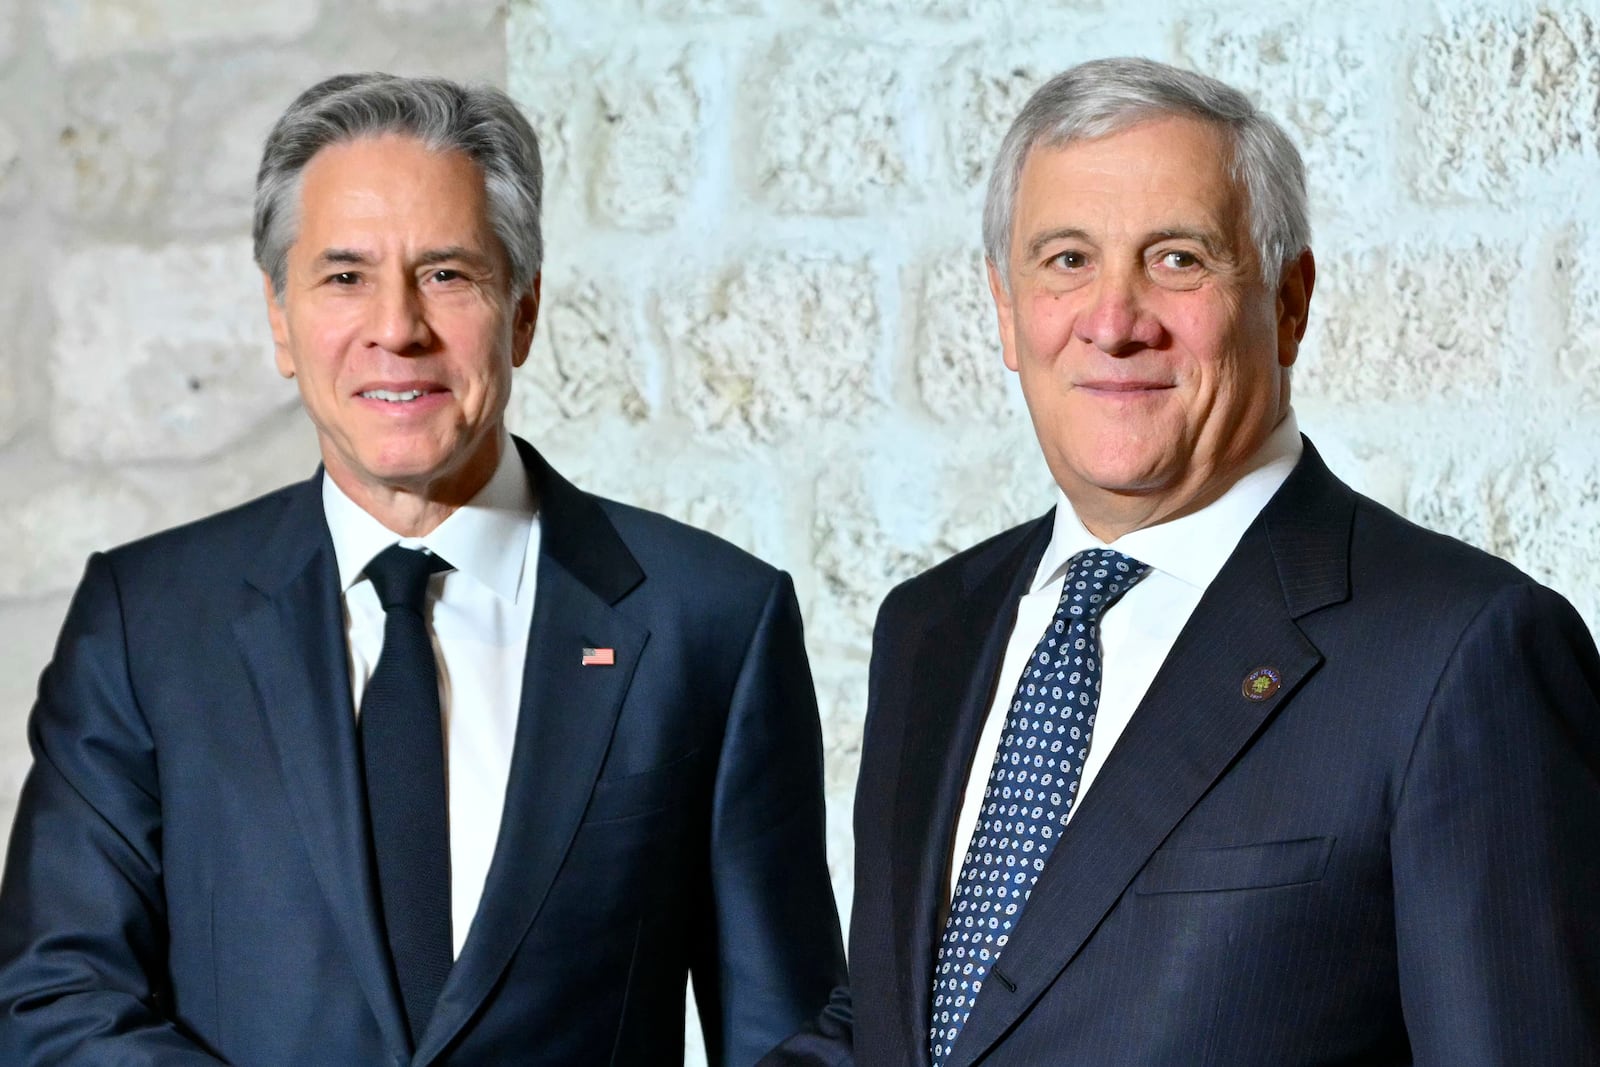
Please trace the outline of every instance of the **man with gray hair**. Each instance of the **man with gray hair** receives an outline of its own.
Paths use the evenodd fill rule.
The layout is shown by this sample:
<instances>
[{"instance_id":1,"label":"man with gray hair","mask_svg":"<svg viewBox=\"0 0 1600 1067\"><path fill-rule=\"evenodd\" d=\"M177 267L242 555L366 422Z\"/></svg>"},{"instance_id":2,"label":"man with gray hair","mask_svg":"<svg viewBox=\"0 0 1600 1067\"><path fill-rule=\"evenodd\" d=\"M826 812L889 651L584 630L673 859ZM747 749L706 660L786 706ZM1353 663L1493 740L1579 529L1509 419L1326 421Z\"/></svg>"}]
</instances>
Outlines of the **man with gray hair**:
<instances>
[{"instance_id":1,"label":"man with gray hair","mask_svg":"<svg viewBox=\"0 0 1600 1067\"><path fill-rule=\"evenodd\" d=\"M878 615L857 802L850 988L772 1063L858 1063L872 1067L1066 1064L1261 1067L1322 1064L1595 1065L1600 1054L1600 661L1587 631L1565 600L1498 559L1410 524L1336 480L1295 426L1289 386L1315 283L1301 161L1281 129L1233 88L1146 59L1089 62L1055 77L1028 102L1003 142L989 187L983 230L1005 364L1019 379L1044 456L1060 490L1054 512L969 549L891 592Z\"/></svg>"},{"instance_id":2,"label":"man with gray hair","mask_svg":"<svg viewBox=\"0 0 1600 1067\"><path fill-rule=\"evenodd\" d=\"M310 481L90 559L29 722L34 764L22 792L0 898L0 1062L7 1064L663 1065L682 1061L686 974L692 977L711 1063L750 1064L808 1017L842 976L842 952L824 855L819 724L790 578L709 534L577 490L504 426L512 373L528 356L539 304L541 171L535 134L501 91L370 73L330 78L296 99L269 135L257 181L255 243L279 371L296 382L319 442L324 466Z\"/></svg>"}]
</instances>

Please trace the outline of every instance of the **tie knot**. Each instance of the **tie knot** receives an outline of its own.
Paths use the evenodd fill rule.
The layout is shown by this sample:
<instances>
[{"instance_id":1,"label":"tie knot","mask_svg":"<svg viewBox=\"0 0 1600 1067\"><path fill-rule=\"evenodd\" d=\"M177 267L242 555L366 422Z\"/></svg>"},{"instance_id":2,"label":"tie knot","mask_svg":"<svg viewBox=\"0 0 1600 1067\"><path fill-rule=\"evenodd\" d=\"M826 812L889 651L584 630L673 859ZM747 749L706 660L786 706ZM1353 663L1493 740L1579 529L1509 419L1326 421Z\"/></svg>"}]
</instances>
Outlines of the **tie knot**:
<instances>
[{"instance_id":1,"label":"tie knot","mask_svg":"<svg viewBox=\"0 0 1600 1067\"><path fill-rule=\"evenodd\" d=\"M379 553L365 568L365 574L372 583L385 611L398 607L406 607L420 613L425 599L427 583L431 574L450 569L450 565L440 557L396 544Z\"/></svg>"},{"instance_id":2,"label":"tie knot","mask_svg":"<svg viewBox=\"0 0 1600 1067\"><path fill-rule=\"evenodd\" d=\"M1111 549L1089 549L1076 554L1069 562L1057 615L1064 615L1086 622L1096 619L1118 598L1149 573L1148 565Z\"/></svg>"}]
</instances>

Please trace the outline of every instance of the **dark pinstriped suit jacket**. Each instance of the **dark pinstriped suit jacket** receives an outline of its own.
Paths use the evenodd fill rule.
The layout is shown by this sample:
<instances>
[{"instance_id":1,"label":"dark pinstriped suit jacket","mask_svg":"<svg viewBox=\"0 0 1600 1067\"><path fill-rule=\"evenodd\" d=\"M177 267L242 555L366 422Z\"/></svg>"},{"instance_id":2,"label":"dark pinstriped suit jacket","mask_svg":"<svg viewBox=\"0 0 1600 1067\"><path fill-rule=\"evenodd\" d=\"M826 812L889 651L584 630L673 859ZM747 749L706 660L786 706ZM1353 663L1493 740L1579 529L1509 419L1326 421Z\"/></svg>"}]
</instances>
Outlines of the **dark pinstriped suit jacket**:
<instances>
[{"instance_id":1,"label":"dark pinstriped suit jacket","mask_svg":"<svg viewBox=\"0 0 1600 1067\"><path fill-rule=\"evenodd\" d=\"M685 977L692 973L712 1064L748 1065L801 1024L842 975L842 951L824 854L820 735L793 588L788 577L706 533L578 490L521 441L517 443L540 504L542 543L504 819L477 915L418 1048L407 1037L373 888L335 559L316 477L225 513L91 558L29 725L35 763L24 787L0 896L0 1065L315 1067L663 1066L682 1062ZM613 648L612 666L584 666L584 646Z\"/></svg>"},{"instance_id":2,"label":"dark pinstriped suit jacket","mask_svg":"<svg viewBox=\"0 0 1600 1067\"><path fill-rule=\"evenodd\" d=\"M1410 524L1335 480L1309 445L1299 466L1247 533L1199 605L1048 863L955 1048L950 1066L1281 1067L1334 1064L1529 1067L1600 1064L1600 665L1589 633L1565 601L1500 560ZM927 1064L930 988L958 807L1017 601L1051 534L1048 517L993 538L894 590L880 610L856 810L856 888L850 944L851 981L817 1026L770 1062L842 1063L851 1044L862 1067ZM1246 699L1240 682L1260 666L1275 668L1283 685L1265 701Z\"/></svg>"}]
</instances>

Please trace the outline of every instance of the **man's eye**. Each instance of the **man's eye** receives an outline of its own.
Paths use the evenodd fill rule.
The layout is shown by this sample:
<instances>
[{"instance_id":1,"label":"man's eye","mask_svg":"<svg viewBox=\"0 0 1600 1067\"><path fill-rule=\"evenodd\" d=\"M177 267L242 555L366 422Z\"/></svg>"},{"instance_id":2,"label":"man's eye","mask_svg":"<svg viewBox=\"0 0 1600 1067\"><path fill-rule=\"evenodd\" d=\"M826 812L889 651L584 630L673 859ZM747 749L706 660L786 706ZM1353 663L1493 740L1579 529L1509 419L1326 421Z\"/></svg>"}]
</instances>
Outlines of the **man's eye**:
<instances>
[{"instance_id":1,"label":"man's eye","mask_svg":"<svg viewBox=\"0 0 1600 1067\"><path fill-rule=\"evenodd\" d=\"M1171 250L1161 254L1159 261L1162 267L1177 270L1185 270L1198 266L1199 262L1198 258L1190 252L1179 250Z\"/></svg>"},{"instance_id":2,"label":"man's eye","mask_svg":"<svg viewBox=\"0 0 1600 1067\"><path fill-rule=\"evenodd\" d=\"M455 281L460 279L464 276L459 271L447 268L440 268L432 272L430 276L431 280L438 283L443 283Z\"/></svg>"},{"instance_id":3,"label":"man's eye","mask_svg":"<svg viewBox=\"0 0 1600 1067\"><path fill-rule=\"evenodd\" d=\"M347 271L333 274L329 280L337 285L353 285L359 282L360 278L357 273Z\"/></svg>"},{"instance_id":4,"label":"man's eye","mask_svg":"<svg viewBox=\"0 0 1600 1067\"><path fill-rule=\"evenodd\" d=\"M1080 269L1086 265L1087 259L1083 253L1075 251L1066 251L1055 254L1049 261L1051 265L1065 269L1073 270Z\"/></svg>"}]
</instances>

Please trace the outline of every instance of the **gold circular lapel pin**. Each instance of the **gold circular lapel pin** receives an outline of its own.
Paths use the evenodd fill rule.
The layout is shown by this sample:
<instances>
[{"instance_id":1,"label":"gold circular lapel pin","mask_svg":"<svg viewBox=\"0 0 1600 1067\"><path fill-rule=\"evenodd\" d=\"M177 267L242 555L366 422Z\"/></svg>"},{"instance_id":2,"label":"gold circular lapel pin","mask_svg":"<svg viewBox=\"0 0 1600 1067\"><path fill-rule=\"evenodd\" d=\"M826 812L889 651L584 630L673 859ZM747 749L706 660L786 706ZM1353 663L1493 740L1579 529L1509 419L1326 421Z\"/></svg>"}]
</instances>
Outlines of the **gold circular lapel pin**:
<instances>
[{"instance_id":1,"label":"gold circular lapel pin","mask_svg":"<svg viewBox=\"0 0 1600 1067\"><path fill-rule=\"evenodd\" d=\"M1268 699L1278 691L1281 685L1281 677L1277 670L1267 665L1255 669L1245 676L1241 688L1242 695L1247 699L1258 702Z\"/></svg>"}]
</instances>

